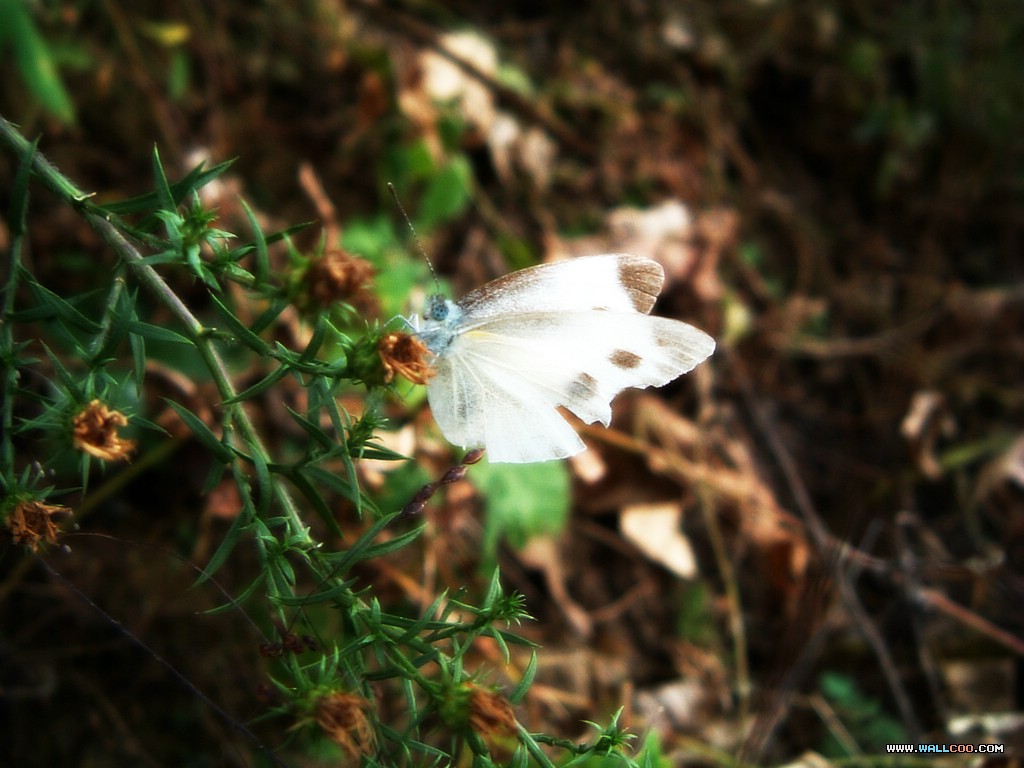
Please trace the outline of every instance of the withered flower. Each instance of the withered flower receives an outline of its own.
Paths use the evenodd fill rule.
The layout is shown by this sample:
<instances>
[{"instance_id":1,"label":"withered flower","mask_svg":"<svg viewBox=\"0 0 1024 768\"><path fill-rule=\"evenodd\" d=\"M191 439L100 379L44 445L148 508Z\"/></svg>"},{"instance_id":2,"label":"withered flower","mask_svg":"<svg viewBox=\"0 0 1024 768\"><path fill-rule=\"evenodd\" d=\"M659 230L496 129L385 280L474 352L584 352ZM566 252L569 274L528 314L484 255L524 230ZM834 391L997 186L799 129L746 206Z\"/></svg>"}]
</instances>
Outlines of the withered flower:
<instances>
[{"instance_id":1,"label":"withered flower","mask_svg":"<svg viewBox=\"0 0 1024 768\"><path fill-rule=\"evenodd\" d=\"M351 760L357 761L363 756L372 755L376 745L375 733L368 713L372 707L372 703L358 694L336 691L321 696L316 702L312 718L328 737L341 748Z\"/></svg>"},{"instance_id":2,"label":"withered flower","mask_svg":"<svg viewBox=\"0 0 1024 768\"><path fill-rule=\"evenodd\" d=\"M385 383L390 383L397 373L413 383L423 385L435 373L426 360L429 352L425 345L415 336L402 332L392 332L383 336L378 345L378 350L385 373Z\"/></svg>"},{"instance_id":3,"label":"withered flower","mask_svg":"<svg viewBox=\"0 0 1024 768\"><path fill-rule=\"evenodd\" d=\"M64 506L47 504L38 500L31 499L19 501L11 509L5 522L15 544L23 544L36 552L41 540L51 545L56 543L59 529L54 518L71 514L71 510Z\"/></svg>"},{"instance_id":4,"label":"withered flower","mask_svg":"<svg viewBox=\"0 0 1024 768\"><path fill-rule=\"evenodd\" d=\"M368 287L374 271L373 265L338 248L328 251L321 256L311 259L304 275L306 292L313 305L320 308L326 308L337 302L346 302L365 313L374 307L375 300Z\"/></svg>"},{"instance_id":5,"label":"withered flower","mask_svg":"<svg viewBox=\"0 0 1024 768\"><path fill-rule=\"evenodd\" d=\"M76 448L104 461L127 461L136 445L135 441L118 437L117 428L127 425L128 420L121 412L111 409L99 400L95 398L81 411L72 420L73 434L73 443Z\"/></svg>"},{"instance_id":6,"label":"withered flower","mask_svg":"<svg viewBox=\"0 0 1024 768\"><path fill-rule=\"evenodd\" d=\"M470 691L469 700L469 723L471 728L482 737L488 740L516 737L517 732L517 721L511 706L507 699L496 691L486 689L473 685Z\"/></svg>"}]
</instances>

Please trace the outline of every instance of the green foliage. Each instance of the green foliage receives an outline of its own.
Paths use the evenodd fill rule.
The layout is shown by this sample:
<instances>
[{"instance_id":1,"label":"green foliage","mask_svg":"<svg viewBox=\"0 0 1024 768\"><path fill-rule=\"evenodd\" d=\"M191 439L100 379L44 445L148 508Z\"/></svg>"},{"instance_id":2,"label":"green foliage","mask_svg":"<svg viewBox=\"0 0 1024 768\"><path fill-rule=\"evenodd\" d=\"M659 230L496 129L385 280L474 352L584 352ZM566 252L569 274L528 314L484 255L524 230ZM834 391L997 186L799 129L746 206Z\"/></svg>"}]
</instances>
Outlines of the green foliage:
<instances>
[{"instance_id":1,"label":"green foliage","mask_svg":"<svg viewBox=\"0 0 1024 768\"><path fill-rule=\"evenodd\" d=\"M909 738L901 722L886 712L881 702L862 693L855 679L849 675L831 672L822 675L818 683L822 694L832 707L849 736L853 738L863 753L882 753L886 744L906 742ZM821 748L821 752L828 757L855 757L834 734L829 734Z\"/></svg>"},{"instance_id":2,"label":"green foliage","mask_svg":"<svg viewBox=\"0 0 1024 768\"><path fill-rule=\"evenodd\" d=\"M534 655L507 696L482 685L467 659L478 638L489 638L510 662L513 647L531 647L509 628L529 619L522 595L505 593L496 570L482 599L442 593L420 612L386 606L365 579L367 563L417 545L424 527L400 509L429 478L421 467L401 462L387 491L371 497L361 488L356 460L405 461L375 441L383 420L378 330L358 321L354 307L343 307L344 327L333 313L315 315L302 348L290 349L271 334L302 283L271 270L267 245L286 240L293 229L263 234L249 213L250 238L215 228L216 213L204 207L198 191L228 167L196 168L176 182L167 178L157 153L153 155L154 190L134 199L98 206L53 168L7 123L0 120L0 145L20 163L7 216L12 236L2 296L0 481L5 495L0 513L7 522L19 507L56 515L62 493L49 479L54 475L80 478L81 492L98 465L109 465L114 448L126 455L135 447L117 433L126 423L152 431L154 456L171 438L143 418L147 405L163 401L175 412L191 443L210 462L204 490L231 482L241 507L199 574L200 585L233 564L241 547L255 549L260 567L248 583L238 584L211 615L243 606L276 627L306 627L320 639L309 645L288 629L279 643L266 643L277 699L267 713L289 719L285 727L345 758L361 757L366 765L441 764L470 760L476 765L495 765L488 739L467 708L474 695L508 708L525 697L538 666ZM94 226L118 257L90 295L69 296L45 284L22 258L31 173ZM474 476L493 508L488 535L490 548L501 534L517 542L562 528L568 507L568 479L564 466L555 463L510 469L480 466ZM515 750L512 765L555 766L543 743L574 765L605 754L632 766L623 749L630 738L613 720L587 745L529 733L512 719L504 731ZM150 396L146 371L154 357L217 390L218 419L184 402ZM270 447L245 408L275 395L285 384L302 389L301 407L284 409L304 439ZM430 178L424 193L428 224L457 214L468 201L468 168L457 156ZM348 227L348 245L380 264L397 263L397 235L385 219L373 219ZM105 429L102 443L86 453L78 425L84 413L93 413ZM52 458L36 465L22 446L58 444L77 466L70 468ZM387 301L395 305L425 268L421 265L390 277ZM166 274L202 295L202 318L171 288ZM361 381L366 389L359 417L340 406L338 394L356 392ZM402 705L386 721L376 713L375 701L384 694ZM354 532L339 525L338 506L349 508L359 525ZM343 546L331 549L314 531L314 521ZM235 388L234 367L252 372L244 389ZM30 546L56 541L44 531ZM309 264L292 251L292 266ZM144 453L132 470L145 471Z\"/></svg>"},{"instance_id":3,"label":"green foliage","mask_svg":"<svg viewBox=\"0 0 1024 768\"><path fill-rule=\"evenodd\" d=\"M47 111L63 123L69 124L75 121L75 109L57 71L57 64L53 49L40 34L31 15L29 3L24 0L0 0L0 56L10 49L18 72L31 95Z\"/></svg>"},{"instance_id":4,"label":"green foliage","mask_svg":"<svg viewBox=\"0 0 1024 768\"><path fill-rule=\"evenodd\" d=\"M394 216L380 215L371 219L356 219L347 223L342 238L342 246L345 250L364 258L374 265L376 271L375 286L383 317L391 317L409 312L410 298L426 286L433 291L429 268L422 258L410 258L403 245L403 238L397 227L405 227L404 223L399 224Z\"/></svg>"},{"instance_id":5,"label":"green foliage","mask_svg":"<svg viewBox=\"0 0 1024 768\"><path fill-rule=\"evenodd\" d=\"M405 201L415 200L413 224L421 236L425 236L440 224L457 217L466 211L472 198L472 168L466 155L456 150L436 161L425 142L419 141L412 144L397 147L388 154L384 163L384 176L392 181L401 199ZM458 129L450 128L448 145L455 145Z\"/></svg>"},{"instance_id":6,"label":"green foliage","mask_svg":"<svg viewBox=\"0 0 1024 768\"><path fill-rule=\"evenodd\" d=\"M945 128L974 137L976 141L998 144L1021 132L1020 106L1024 93L1020 76L1020 40L1024 30L1024 8L1014 3L975 9L952 3L938 9L926 2L909 2L879 12L862 28L850 24L839 59L850 76L847 99L861 114L854 135L858 142L884 146L875 185L882 197L913 172L926 147L938 140ZM893 75L896 63L904 70L902 76Z\"/></svg>"},{"instance_id":7,"label":"green foliage","mask_svg":"<svg viewBox=\"0 0 1024 768\"><path fill-rule=\"evenodd\" d=\"M486 501L486 517L484 537L484 556L489 561L493 561L499 541L506 540L512 547L523 547L533 536L556 536L562 532L567 522L570 505L570 476L564 462L548 462L533 464L489 464L486 459L475 466L470 479L477 487Z\"/></svg>"},{"instance_id":8,"label":"green foliage","mask_svg":"<svg viewBox=\"0 0 1024 768\"><path fill-rule=\"evenodd\" d=\"M676 622L678 636L686 641L705 648L712 646L718 639L718 633L712 601L707 585L700 581L680 586Z\"/></svg>"}]
</instances>

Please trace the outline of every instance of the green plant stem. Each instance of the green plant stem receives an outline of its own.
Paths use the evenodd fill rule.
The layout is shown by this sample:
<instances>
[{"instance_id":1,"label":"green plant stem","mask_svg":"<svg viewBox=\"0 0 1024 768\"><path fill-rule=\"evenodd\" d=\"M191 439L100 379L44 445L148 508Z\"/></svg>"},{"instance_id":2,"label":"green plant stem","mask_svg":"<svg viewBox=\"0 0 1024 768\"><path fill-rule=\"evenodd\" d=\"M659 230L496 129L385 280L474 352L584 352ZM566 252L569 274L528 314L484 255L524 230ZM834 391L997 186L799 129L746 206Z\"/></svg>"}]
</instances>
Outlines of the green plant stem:
<instances>
[{"instance_id":1,"label":"green plant stem","mask_svg":"<svg viewBox=\"0 0 1024 768\"><path fill-rule=\"evenodd\" d=\"M74 185L26 141L10 123L0 117L0 146L22 160L44 186L75 209L91 225L123 263L126 276L143 287L171 312L199 353L223 401L222 439L234 449L231 470L242 492L247 491L252 474L261 481L256 512L262 532L252 536L263 564L268 597L282 624L287 625L286 607L303 604L288 593L295 589L290 564L283 560L287 552L299 552L321 586L344 578L340 568L316 549L318 545L301 517L283 476L267 481L274 463L243 403L236 400L237 392L217 344L217 330L205 326L189 309L116 222L103 209L89 202L91 196ZM427 671L433 662L447 668L446 653L436 645L457 632L434 631L429 639L414 626L428 627L428 621L409 623L380 612L379 605L352 592L342 581L345 592L332 598L342 609L350 636L357 639L344 657L345 671L336 671L349 684L365 688L371 679L400 678L426 692L432 701L437 700L437 687ZM491 623L481 617L461 628L469 636L464 644L450 638L455 647L453 667L457 679L463 679L462 653ZM294 655L282 660L297 690L307 690L315 674ZM13 231L9 268L1 309L11 312L20 234ZM108 298L107 325L95 342L94 350L101 350L110 327L110 317L122 299L122 287L114 285ZM372 648L381 671L368 676L362 648ZM6 323L0 323L0 342L7 341L7 352L13 352L14 336ZM157 453L164 457L178 445L171 441ZM533 754L543 754L535 741L526 736ZM283 516L285 530L268 533ZM273 513L260 506L270 498L275 502ZM0 384L12 389L16 381L6 377ZM118 487L112 484L103 490L110 493ZM336 650L332 658L341 660ZM324 661L322 669L331 669Z\"/></svg>"},{"instance_id":2,"label":"green plant stem","mask_svg":"<svg viewBox=\"0 0 1024 768\"><path fill-rule=\"evenodd\" d=\"M187 334L194 343L209 370L224 401L232 401L237 394L226 366L215 346L210 332L179 298L156 270L149 266L134 245L97 209L88 203L91 194L83 192L62 174L40 153L34 153L33 170L44 185L81 213L90 224L125 263L130 274L165 305L185 328ZM238 402L228 406L231 412L231 420L247 450L269 464L270 456L243 405ZM284 483L273 483L274 491L291 528L290 535L299 539L311 548L315 545ZM20 158L32 151L31 144L7 121L0 116L0 142Z\"/></svg>"}]
</instances>

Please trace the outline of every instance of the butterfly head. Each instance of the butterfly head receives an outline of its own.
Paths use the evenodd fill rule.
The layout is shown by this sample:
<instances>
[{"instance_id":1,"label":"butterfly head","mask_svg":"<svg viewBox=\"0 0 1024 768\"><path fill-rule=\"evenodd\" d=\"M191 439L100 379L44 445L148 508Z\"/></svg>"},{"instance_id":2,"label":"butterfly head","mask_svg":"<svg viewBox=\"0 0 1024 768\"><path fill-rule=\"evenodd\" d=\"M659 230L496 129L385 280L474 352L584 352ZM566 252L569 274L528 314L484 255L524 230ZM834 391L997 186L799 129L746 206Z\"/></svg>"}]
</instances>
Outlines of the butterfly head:
<instances>
[{"instance_id":1,"label":"butterfly head","mask_svg":"<svg viewBox=\"0 0 1024 768\"><path fill-rule=\"evenodd\" d=\"M418 336L431 352L437 355L441 354L448 346L454 336L454 329L462 317L462 311L460 307L442 294L433 294L427 300L424 306L423 317L424 321L423 326L418 332Z\"/></svg>"},{"instance_id":2,"label":"butterfly head","mask_svg":"<svg viewBox=\"0 0 1024 768\"><path fill-rule=\"evenodd\" d=\"M457 309L457 306L443 295L438 293L432 295L428 298L424 308L424 318L429 323L435 323L443 325L448 321L453 309Z\"/></svg>"}]
</instances>

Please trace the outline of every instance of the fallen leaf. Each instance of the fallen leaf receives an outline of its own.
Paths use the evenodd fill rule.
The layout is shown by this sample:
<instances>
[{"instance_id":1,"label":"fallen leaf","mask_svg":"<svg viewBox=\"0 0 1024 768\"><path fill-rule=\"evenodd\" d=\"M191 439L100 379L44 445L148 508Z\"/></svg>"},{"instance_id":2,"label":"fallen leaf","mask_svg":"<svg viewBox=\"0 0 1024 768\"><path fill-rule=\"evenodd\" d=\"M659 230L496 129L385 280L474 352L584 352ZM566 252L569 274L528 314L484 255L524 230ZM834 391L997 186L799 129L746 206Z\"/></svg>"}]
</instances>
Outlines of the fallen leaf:
<instances>
[{"instance_id":1,"label":"fallen leaf","mask_svg":"<svg viewBox=\"0 0 1024 768\"><path fill-rule=\"evenodd\" d=\"M635 545L648 558L662 565L680 578L691 578L697 575L697 565L691 545L681 528L683 512L681 505L674 502L653 503L628 505L622 509L619 518L620 529L625 538Z\"/></svg>"}]
</instances>

